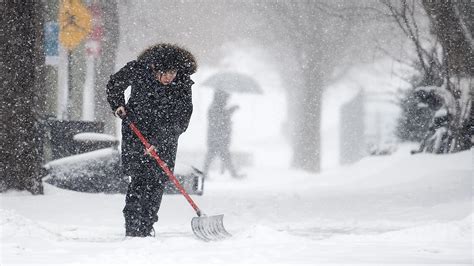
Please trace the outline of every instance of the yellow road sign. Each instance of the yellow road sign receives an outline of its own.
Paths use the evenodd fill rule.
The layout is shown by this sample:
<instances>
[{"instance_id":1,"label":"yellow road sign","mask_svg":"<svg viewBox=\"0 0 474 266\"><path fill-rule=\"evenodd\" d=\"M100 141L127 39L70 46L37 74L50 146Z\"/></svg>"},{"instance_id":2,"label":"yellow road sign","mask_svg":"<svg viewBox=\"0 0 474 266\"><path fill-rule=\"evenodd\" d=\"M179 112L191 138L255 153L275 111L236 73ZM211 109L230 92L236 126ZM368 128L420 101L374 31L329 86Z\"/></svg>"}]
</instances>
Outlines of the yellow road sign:
<instances>
[{"instance_id":1,"label":"yellow road sign","mask_svg":"<svg viewBox=\"0 0 474 266\"><path fill-rule=\"evenodd\" d=\"M58 18L60 27L59 38L60 42L63 46L69 50L72 50L90 33L92 25L92 16L88 9L82 4L80 0L62 0L60 5Z\"/></svg>"}]
</instances>

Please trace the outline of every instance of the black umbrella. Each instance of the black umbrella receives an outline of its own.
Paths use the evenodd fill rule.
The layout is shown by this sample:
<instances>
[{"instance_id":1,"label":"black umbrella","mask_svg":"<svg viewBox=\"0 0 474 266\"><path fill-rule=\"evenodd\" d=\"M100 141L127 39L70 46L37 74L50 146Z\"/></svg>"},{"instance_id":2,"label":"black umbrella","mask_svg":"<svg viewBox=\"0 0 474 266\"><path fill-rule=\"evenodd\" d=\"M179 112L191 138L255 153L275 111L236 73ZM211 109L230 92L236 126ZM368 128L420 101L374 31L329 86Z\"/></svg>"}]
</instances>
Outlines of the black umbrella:
<instances>
[{"instance_id":1,"label":"black umbrella","mask_svg":"<svg viewBox=\"0 0 474 266\"><path fill-rule=\"evenodd\" d=\"M225 91L231 93L241 93L262 94L263 92L261 88L254 78L248 75L235 72L221 72L216 74L215 74L203 82L203 85L211 87L217 90Z\"/></svg>"}]
</instances>

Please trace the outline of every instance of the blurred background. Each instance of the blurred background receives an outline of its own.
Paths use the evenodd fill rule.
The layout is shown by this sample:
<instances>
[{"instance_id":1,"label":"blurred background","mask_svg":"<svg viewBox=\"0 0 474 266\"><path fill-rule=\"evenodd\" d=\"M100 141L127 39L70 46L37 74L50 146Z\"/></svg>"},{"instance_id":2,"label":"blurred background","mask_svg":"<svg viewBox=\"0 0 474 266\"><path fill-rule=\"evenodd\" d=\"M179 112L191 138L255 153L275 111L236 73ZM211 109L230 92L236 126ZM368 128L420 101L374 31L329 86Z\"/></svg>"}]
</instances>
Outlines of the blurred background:
<instances>
[{"instance_id":1,"label":"blurred background","mask_svg":"<svg viewBox=\"0 0 474 266\"><path fill-rule=\"evenodd\" d=\"M433 132L433 118L440 117L439 108L422 108L420 99L434 98L440 100L448 113L441 117L449 118L448 128L456 137L457 142L448 141L444 150L432 149L428 152L453 152L471 147L470 125L473 66L473 8L471 2L403 1L375 0L353 1L205 0L201 1L181 0L132 1L50 0L3 3L8 8L5 16L6 50L2 66L4 99L2 105L2 139L4 177L1 189L17 188L41 193L41 166L49 161L88 150L74 142L74 134L86 132L109 134L112 138L96 142L89 150L113 145L120 135L119 121L114 117L106 100L105 87L110 75L138 56L145 48L160 42L174 43L186 48L195 55L199 65L197 73L192 76L194 110L189 128L180 139L178 159L201 169L206 151L208 110L218 86L210 84L210 80L221 73L232 73L244 76L257 84L253 90L233 89L228 103L239 107L232 118L232 140L230 148L235 165L244 173L246 167L257 165L264 167L275 161L292 168L315 173L355 162L366 156L391 154L400 142L426 142L428 132ZM437 96L439 91L448 92L443 96Z\"/></svg>"}]
</instances>

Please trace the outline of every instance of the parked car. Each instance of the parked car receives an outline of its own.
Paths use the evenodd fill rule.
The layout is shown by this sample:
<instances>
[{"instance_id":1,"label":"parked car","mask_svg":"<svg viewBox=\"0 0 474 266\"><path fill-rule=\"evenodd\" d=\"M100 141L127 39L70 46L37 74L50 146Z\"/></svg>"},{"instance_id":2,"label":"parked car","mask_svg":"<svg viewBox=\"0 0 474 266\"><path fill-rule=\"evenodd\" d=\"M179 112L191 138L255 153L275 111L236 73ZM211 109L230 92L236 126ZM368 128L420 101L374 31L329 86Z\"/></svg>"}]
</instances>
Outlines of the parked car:
<instances>
[{"instance_id":1,"label":"parked car","mask_svg":"<svg viewBox=\"0 0 474 266\"><path fill-rule=\"evenodd\" d=\"M121 168L120 157L120 152L117 146L115 146L68 156L48 162L44 167L47 173L43 180L47 183L65 189L82 192L99 193L126 193L129 182L129 177L124 175ZM196 168L187 165L177 164L175 168L175 174L178 180L186 191L190 194L203 195L203 173ZM113 143L110 138L98 137L97 133L87 135L82 133L73 139L83 142L106 141ZM172 182L167 182L165 186L165 193L168 194L180 193Z\"/></svg>"}]
</instances>

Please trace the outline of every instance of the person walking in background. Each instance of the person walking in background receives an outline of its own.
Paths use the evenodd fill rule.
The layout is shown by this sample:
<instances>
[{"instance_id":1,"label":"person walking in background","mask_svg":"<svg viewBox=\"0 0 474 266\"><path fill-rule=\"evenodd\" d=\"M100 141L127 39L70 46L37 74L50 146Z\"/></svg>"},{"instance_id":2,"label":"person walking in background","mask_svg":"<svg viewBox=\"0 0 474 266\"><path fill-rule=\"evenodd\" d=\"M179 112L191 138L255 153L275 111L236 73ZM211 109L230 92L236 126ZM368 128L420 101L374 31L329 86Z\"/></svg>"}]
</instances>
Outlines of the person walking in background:
<instances>
[{"instance_id":1,"label":"person walking in background","mask_svg":"<svg viewBox=\"0 0 474 266\"><path fill-rule=\"evenodd\" d=\"M231 119L233 114L239 107L235 105L227 108L227 104L230 96L227 92L220 90L216 90L213 101L210 106L208 112L208 121L207 144L208 148L204 163L203 170L204 175L207 179L210 166L215 157L219 157L222 163L221 174L227 169L233 178L242 178L243 175L238 174L233 164L230 149L232 130L232 123Z\"/></svg>"},{"instance_id":2,"label":"person walking in background","mask_svg":"<svg viewBox=\"0 0 474 266\"><path fill-rule=\"evenodd\" d=\"M153 148L172 171L174 167L179 136L187 129L193 109L191 87L194 83L189 76L196 72L197 64L195 58L190 52L178 46L169 44L157 44L144 51L137 59L130 62L116 73L111 76L107 86L107 99L113 111L118 117L133 121L152 145L149 149L145 150L143 145L130 129L127 121L122 120L122 166L125 174L132 178L127 191L123 213L125 220L125 226L126 236L139 237L154 236L153 224L158 221L158 211L160 207L165 184L168 180L167 176L149 154ZM131 85L131 92L130 99L125 103L124 91Z\"/></svg>"}]
</instances>

